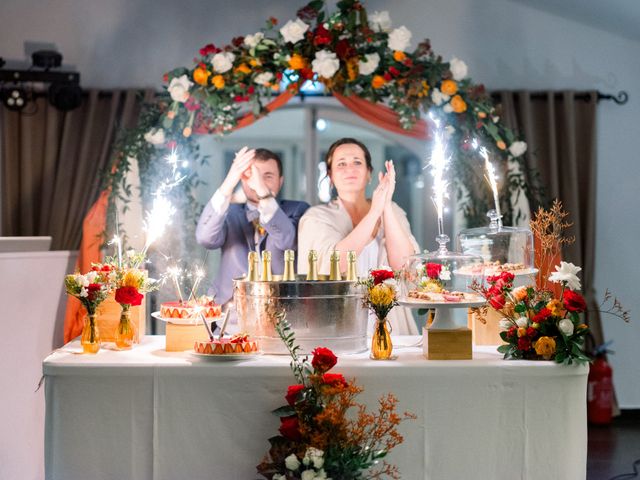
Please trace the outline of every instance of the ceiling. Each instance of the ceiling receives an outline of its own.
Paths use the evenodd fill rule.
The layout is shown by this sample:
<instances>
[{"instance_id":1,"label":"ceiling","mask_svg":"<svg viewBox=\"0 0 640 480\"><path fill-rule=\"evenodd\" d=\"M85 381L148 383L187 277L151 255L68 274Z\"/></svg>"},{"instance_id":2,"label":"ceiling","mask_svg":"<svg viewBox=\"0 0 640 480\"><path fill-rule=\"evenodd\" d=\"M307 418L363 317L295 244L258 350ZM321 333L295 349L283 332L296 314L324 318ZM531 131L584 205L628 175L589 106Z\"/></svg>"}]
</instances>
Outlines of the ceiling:
<instances>
[{"instance_id":1,"label":"ceiling","mask_svg":"<svg viewBox=\"0 0 640 480\"><path fill-rule=\"evenodd\" d=\"M517 0L510 0L515 2L604 30L635 40L640 41L640 0Z\"/></svg>"}]
</instances>

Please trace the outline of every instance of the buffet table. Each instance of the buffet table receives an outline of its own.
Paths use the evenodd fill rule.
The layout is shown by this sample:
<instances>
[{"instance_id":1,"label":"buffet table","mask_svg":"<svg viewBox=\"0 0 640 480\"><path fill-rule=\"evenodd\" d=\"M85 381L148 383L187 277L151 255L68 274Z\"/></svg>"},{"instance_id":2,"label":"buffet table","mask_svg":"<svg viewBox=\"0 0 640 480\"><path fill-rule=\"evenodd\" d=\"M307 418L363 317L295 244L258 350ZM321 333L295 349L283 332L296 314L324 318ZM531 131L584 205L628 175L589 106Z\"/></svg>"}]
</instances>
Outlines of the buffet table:
<instances>
[{"instance_id":1,"label":"buffet table","mask_svg":"<svg viewBox=\"0 0 640 480\"><path fill-rule=\"evenodd\" d=\"M283 395L293 380L287 356L259 356L246 360L221 362L198 358L188 353L165 353L163 336L146 336L140 346L125 352L102 349L96 356L80 355L79 341L72 342L45 359L43 366L46 383L46 415L45 452L46 479L54 480L129 479L152 480L206 480L257 479L256 466L268 448L267 438L276 434L280 421L269 412L284 403ZM374 362L365 354L342 356L333 371L352 377L366 390L357 398L373 407L381 393L392 392L399 398L399 411L412 410L419 417L400 426L405 440L388 458L399 467L402 479L544 479L585 480L586 474L587 436L586 413L587 367L564 367L549 362L503 361L493 346L475 348L473 361L425 361L419 348L397 348L398 360L387 362ZM398 337L394 344L414 345L418 337Z\"/></svg>"}]
</instances>

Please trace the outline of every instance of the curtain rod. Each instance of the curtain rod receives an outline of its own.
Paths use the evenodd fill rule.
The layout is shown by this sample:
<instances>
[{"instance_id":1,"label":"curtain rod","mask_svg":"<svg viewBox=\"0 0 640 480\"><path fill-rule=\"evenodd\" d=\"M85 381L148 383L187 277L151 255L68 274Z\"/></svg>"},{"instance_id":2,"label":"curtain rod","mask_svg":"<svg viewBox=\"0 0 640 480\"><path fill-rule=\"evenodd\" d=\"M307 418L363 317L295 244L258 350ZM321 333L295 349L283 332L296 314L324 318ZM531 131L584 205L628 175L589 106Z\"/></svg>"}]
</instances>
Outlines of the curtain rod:
<instances>
[{"instance_id":1,"label":"curtain rod","mask_svg":"<svg viewBox=\"0 0 640 480\"><path fill-rule=\"evenodd\" d=\"M629 96L626 91L619 91L617 95L613 94L609 94L597 91L597 98L598 102L603 100L612 101L618 105L623 105L628 102ZM591 92L577 92L573 94L575 99L580 100L587 101L591 99ZM543 100L548 98L548 94L544 92L531 93L530 98L536 100ZM562 92L554 92L554 98L562 98L563 94ZM499 92L494 92L491 94L494 99L499 99Z\"/></svg>"}]
</instances>

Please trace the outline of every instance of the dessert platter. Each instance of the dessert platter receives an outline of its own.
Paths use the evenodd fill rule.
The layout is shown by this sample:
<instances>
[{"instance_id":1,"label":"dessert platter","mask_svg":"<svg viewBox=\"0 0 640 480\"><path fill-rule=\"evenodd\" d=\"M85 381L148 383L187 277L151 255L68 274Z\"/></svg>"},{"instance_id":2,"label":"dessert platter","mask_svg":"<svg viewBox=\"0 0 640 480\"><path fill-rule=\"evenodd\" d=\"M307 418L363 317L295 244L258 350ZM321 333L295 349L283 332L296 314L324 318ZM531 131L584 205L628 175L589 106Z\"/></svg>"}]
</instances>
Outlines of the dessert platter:
<instances>
[{"instance_id":1,"label":"dessert platter","mask_svg":"<svg viewBox=\"0 0 640 480\"><path fill-rule=\"evenodd\" d=\"M537 273L538 269L528 266L523 263L502 263L498 260L494 261L486 261L480 265L466 265L455 271L453 273L460 275L475 276L484 274L486 276L497 275L504 272L512 273L514 276L533 275Z\"/></svg>"},{"instance_id":2,"label":"dessert platter","mask_svg":"<svg viewBox=\"0 0 640 480\"><path fill-rule=\"evenodd\" d=\"M260 354L258 342L252 339L245 333L239 333L230 337L216 338L206 341L195 341L193 349L190 353L196 357L208 360L223 361L246 359Z\"/></svg>"}]
</instances>

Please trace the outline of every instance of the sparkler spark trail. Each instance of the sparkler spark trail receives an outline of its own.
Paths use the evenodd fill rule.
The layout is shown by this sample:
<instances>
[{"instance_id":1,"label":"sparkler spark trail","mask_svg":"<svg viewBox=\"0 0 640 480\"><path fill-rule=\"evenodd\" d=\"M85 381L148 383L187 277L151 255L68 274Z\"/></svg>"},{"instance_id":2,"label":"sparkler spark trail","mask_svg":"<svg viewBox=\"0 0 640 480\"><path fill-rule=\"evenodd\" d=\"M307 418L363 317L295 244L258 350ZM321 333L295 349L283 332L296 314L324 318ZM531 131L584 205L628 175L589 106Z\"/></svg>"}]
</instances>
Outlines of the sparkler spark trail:
<instances>
[{"instance_id":1,"label":"sparkler spark trail","mask_svg":"<svg viewBox=\"0 0 640 480\"><path fill-rule=\"evenodd\" d=\"M480 150L480 155L484 158L485 162L485 167L487 171L485 177L490 185L492 190L494 199L496 213L499 219L501 215L500 206L497 182L497 177L494 166L490 161L487 149L483 146Z\"/></svg>"},{"instance_id":2,"label":"sparkler spark trail","mask_svg":"<svg viewBox=\"0 0 640 480\"><path fill-rule=\"evenodd\" d=\"M433 151L429 162L430 172L434 179L433 186L433 195L432 199L436 207L438 219L438 230L440 236L444 234L443 218L445 206L444 205L444 199L449 198L448 191L449 182L445 178L445 174L448 168L450 159L446 150L444 139L444 132L440 127L440 123L435 117L431 116L431 118L436 127Z\"/></svg>"}]
</instances>

